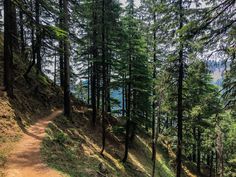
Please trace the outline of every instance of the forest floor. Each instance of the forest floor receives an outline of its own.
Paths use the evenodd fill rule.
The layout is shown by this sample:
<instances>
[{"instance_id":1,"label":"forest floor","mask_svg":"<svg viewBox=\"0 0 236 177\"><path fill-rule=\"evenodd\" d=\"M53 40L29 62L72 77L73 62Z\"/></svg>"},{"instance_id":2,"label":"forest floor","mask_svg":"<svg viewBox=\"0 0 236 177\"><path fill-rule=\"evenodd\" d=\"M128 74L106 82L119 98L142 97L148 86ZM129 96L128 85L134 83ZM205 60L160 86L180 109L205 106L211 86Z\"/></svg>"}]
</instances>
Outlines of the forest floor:
<instances>
[{"instance_id":1,"label":"forest floor","mask_svg":"<svg viewBox=\"0 0 236 177\"><path fill-rule=\"evenodd\" d=\"M7 159L7 161L5 165L5 176L8 177L61 177L62 175L58 172L48 167L41 161L40 152L40 146L44 136L45 136L45 129L49 122L57 117L61 112L60 110L57 110L53 112L48 116L44 118L40 118L38 122L33 125L28 129L24 129L24 134L19 142L15 144L14 148L10 155Z\"/></svg>"},{"instance_id":2,"label":"forest floor","mask_svg":"<svg viewBox=\"0 0 236 177\"><path fill-rule=\"evenodd\" d=\"M118 177L116 176L125 177L150 177L152 172L151 149L151 139L147 137L136 136L135 140L130 148L128 161L125 164L121 162L124 151L124 136L114 132L111 127L107 127L106 143L106 147L103 155L101 155L101 142L102 134L99 117L97 123L97 125L94 129L90 124L91 110L86 107L78 109L74 108L73 117L72 121L63 116L61 116L50 123L46 130L47 135L43 141L41 152L44 160L49 166L58 170L72 177ZM159 147L157 148L157 154L156 177L174 177L174 171L171 166L173 162L172 159L168 158L168 153Z\"/></svg>"},{"instance_id":3,"label":"forest floor","mask_svg":"<svg viewBox=\"0 0 236 177\"><path fill-rule=\"evenodd\" d=\"M101 129L99 117L96 128L93 128L90 123L91 115L91 110L82 103L73 99L73 121L69 120L62 115L60 115L60 111L54 111L63 104L63 96L61 88L55 85L50 79L43 75L37 75L34 67L26 80L23 75L29 63L24 61L19 58L14 58L17 64L16 77L14 87L14 99L9 99L4 92L0 94L0 177L7 175L7 177L58 177L61 175L58 171L66 175L73 177L92 177L101 176L114 177L118 176L125 177L150 177L152 172L151 149L151 140L149 136L139 136L138 134L130 148L128 161L125 164L121 162L124 150L124 136L116 132L120 128L116 123L107 128L106 146L103 157L100 153L101 149ZM167 149L159 145L157 149L156 177L174 177L174 159L169 157ZM2 47L0 38L0 52ZM196 177L193 175L185 175L191 177Z\"/></svg>"}]
</instances>

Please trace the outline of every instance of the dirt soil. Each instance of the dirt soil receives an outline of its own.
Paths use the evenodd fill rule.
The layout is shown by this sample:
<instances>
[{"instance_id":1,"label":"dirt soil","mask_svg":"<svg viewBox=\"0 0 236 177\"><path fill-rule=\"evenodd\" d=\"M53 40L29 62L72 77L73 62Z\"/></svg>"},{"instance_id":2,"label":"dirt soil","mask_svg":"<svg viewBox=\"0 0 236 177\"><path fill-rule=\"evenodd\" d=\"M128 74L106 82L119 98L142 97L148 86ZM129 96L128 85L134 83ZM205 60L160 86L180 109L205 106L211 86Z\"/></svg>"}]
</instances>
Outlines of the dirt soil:
<instances>
[{"instance_id":1,"label":"dirt soil","mask_svg":"<svg viewBox=\"0 0 236 177\"><path fill-rule=\"evenodd\" d=\"M62 177L63 175L58 172L57 171L50 168L45 164L42 162L40 152L41 143L45 135L45 129L51 120L55 119L56 117L60 115L62 111L61 110L57 110L53 112L48 116L41 119L36 123L29 128L30 129L24 130L24 134L21 140L15 145L14 149L7 160L5 167L5 176L8 177Z\"/></svg>"}]
</instances>

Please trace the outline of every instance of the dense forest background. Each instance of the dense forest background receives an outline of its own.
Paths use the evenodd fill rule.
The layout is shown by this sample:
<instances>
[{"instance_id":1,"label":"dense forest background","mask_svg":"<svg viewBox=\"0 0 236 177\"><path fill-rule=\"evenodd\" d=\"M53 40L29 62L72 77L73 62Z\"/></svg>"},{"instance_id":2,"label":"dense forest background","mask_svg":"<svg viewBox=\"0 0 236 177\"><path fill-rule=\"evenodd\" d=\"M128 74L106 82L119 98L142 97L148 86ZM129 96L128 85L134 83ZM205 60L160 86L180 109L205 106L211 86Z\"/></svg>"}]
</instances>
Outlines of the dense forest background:
<instances>
[{"instance_id":1,"label":"dense forest background","mask_svg":"<svg viewBox=\"0 0 236 177\"><path fill-rule=\"evenodd\" d=\"M101 136L93 137L100 143L101 157L109 150L111 136L116 135L121 138L122 154L116 157L123 165L129 163L130 152L138 144L134 143L141 137L148 141L146 146L150 146L152 169L150 174L145 176L155 176L168 177L168 173L160 173L161 168L156 161L157 147L161 146L166 148L165 154L172 154L170 169L175 176L191 176L189 171L199 176L235 177L236 173L236 140L235 97L236 85L235 81L236 27L236 0L149 0L120 2L116 0L4 0L2 5L1 39L2 46L1 57L1 92L6 92L9 100L16 100L19 88L28 85L27 89L47 102L64 97L59 104L64 107L64 115L62 124L77 125L75 120L83 122L75 112L80 107L88 109L89 124L84 124L93 129L98 129ZM59 145L65 147L66 136L60 134L58 140ZM52 83L54 90L43 95L43 90L48 87L46 83ZM48 96L57 93L56 97ZM62 167L58 168L63 171Z\"/></svg>"}]
</instances>

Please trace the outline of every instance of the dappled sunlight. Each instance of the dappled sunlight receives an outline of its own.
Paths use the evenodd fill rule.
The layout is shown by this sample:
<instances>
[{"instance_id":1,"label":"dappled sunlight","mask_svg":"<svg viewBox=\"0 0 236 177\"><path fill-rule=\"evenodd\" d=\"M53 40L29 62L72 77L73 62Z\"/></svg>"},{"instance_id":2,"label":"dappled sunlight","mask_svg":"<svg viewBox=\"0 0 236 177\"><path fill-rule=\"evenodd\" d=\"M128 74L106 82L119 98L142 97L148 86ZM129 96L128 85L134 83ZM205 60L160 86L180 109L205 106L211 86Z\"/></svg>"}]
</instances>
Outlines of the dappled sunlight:
<instances>
[{"instance_id":1,"label":"dappled sunlight","mask_svg":"<svg viewBox=\"0 0 236 177\"><path fill-rule=\"evenodd\" d=\"M133 153L129 152L129 156L131 163L144 173L148 176L152 176L146 171L145 167L140 161Z\"/></svg>"},{"instance_id":2,"label":"dappled sunlight","mask_svg":"<svg viewBox=\"0 0 236 177\"><path fill-rule=\"evenodd\" d=\"M115 167L123 172L125 171L125 169L122 163L118 160L114 158L111 154L106 151L103 152L104 157L103 157L98 156L97 153L100 153L101 149L102 148L95 143L89 137L84 134L82 135L78 133L79 136L84 140L85 140L85 143L82 144L82 146L84 153L94 158L95 158L101 162L105 163L110 168L114 170L114 168L110 165L108 163L104 158L105 157L106 158L114 165L115 165Z\"/></svg>"},{"instance_id":3,"label":"dappled sunlight","mask_svg":"<svg viewBox=\"0 0 236 177\"><path fill-rule=\"evenodd\" d=\"M166 165L165 160L163 156L159 151L158 153L158 147L157 149L156 157L157 163L157 172L162 171L163 171L163 173L170 175L168 176L173 176L173 174L170 168ZM137 138L139 142L139 143L143 144L141 146L145 147L147 149L150 156L151 158L152 149L151 147L145 139L140 137L141 136L137 136Z\"/></svg>"},{"instance_id":4,"label":"dappled sunlight","mask_svg":"<svg viewBox=\"0 0 236 177\"><path fill-rule=\"evenodd\" d=\"M170 145L171 144L163 143L162 142L163 145L168 151L169 156L173 159L176 159L176 155L174 151L172 149ZM197 175L193 174L187 167L186 165L182 164L182 169L183 169L185 174L189 177L197 177Z\"/></svg>"},{"instance_id":5,"label":"dappled sunlight","mask_svg":"<svg viewBox=\"0 0 236 177\"><path fill-rule=\"evenodd\" d=\"M123 163L122 163L118 160L114 158L111 154L106 151L105 152L104 150L103 155L111 161L112 161L114 165L115 165L117 169L122 170L120 171L125 172L125 167L124 169Z\"/></svg>"},{"instance_id":6,"label":"dappled sunlight","mask_svg":"<svg viewBox=\"0 0 236 177\"><path fill-rule=\"evenodd\" d=\"M139 136L137 136L137 140L138 139L141 144L142 142L142 146L144 146L151 154L152 150L151 146L147 143L148 142ZM162 154L156 153L156 159L159 161L161 161L162 156L160 155Z\"/></svg>"}]
</instances>

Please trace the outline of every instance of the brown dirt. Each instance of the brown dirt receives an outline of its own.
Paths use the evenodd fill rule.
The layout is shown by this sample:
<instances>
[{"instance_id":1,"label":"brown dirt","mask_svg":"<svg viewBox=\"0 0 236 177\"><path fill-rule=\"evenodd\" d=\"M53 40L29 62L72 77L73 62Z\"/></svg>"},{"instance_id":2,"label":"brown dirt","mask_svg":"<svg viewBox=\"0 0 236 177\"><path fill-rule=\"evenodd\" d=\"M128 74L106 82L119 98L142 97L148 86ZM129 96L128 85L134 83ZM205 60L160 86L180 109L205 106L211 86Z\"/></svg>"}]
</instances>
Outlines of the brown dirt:
<instances>
[{"instance_id":1,"label":"brown dirt","mask_svg":"<svg viewBox=\"0 0 236 177\"><path fill-rule=\"evenodd\" d=\"M63 175L56 171L47 167L47 165L42 162L40 154L40 148L43 137L44 139L45 133L45 129L50 121L57 117L57 116L61 114L62 110L56 110L46 117L41 119L35 124L28 129L24 130L24 134L21 140L16 144L14 149L13 151L7 160L7 162L5 166L5 173L6 177L62 177Z\"/></svg>"}]
</instances>

